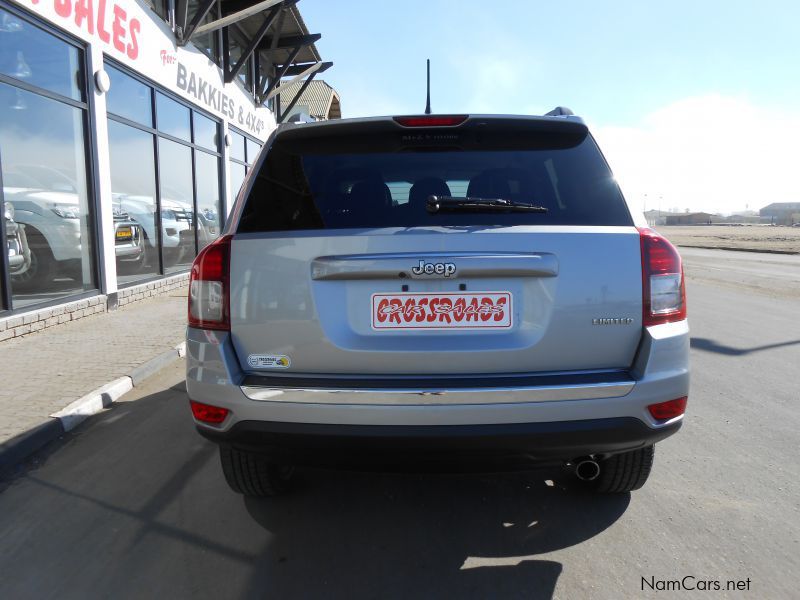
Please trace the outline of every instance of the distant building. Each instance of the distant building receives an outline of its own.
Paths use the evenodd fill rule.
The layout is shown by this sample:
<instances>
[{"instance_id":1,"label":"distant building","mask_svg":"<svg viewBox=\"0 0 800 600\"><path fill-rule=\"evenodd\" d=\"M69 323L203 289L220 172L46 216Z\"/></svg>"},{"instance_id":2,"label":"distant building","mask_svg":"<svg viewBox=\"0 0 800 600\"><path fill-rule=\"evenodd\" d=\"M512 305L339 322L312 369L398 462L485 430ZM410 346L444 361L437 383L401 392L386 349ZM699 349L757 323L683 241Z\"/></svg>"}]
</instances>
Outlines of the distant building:
<instances>
[{"instance_id":1,"label":"distant building","mask_svg":"<svg viewBox=\"0 0 800 600\"><path fill-rule=\"evenodd\" d=\"M725 222L732 224L767 224L771 221L768 218L759 216L758 211L744 211L740 212L736 212L725 218Z\"/></svg>"},{"instance_id":2,"label":"distant building","mask_svg":"<svg viewBox=\"0 0 800 600\"><path fill-rule=\"evenodd\" d=\"M759 216L768 218L770 222L783 225L791 225L800 222L800 202L785 202L781 203L773 203L759 210Z\"/></svg>"},{"instance_id":3,"label":"distant building","mask_svg":"<svg viewBox=\"0 0 800 600\"><path fill-rule=\"evenodd\" d=\"M644 216L649 226L653 227L663 225L666 223L666 217L671 214L673 214L665 211L655 210L650 210L648 211L644 211Z\"/></svg>"},{"instance_id":4,"label":"distant building","mask_svg":"<svg viewBox=\"0 0 800 600\"><path fill-rule=\"evenodd\" d=\"M717 215L713 215L709 213L698 212L696 213L670 214L666 216L666 225L682 225L705 224L710 224L713 222L720 222L722 219Z\"/></svg>"},{"instance_id":5,"label":"distant building","mask_svg":"<svg viewBox=\"0 0 800 600\"><path fill-rule=\"evenodd\" d=\"M288 109L287 120L291 121L295 114L305 118L310 117L314 120L340 119L342 115L339 95L334 88L324 81L318 80L312 80L297 100L295 98L305 83L301 81L281 89L280 101L282 113Z\"/></svg>"}]
</instances>

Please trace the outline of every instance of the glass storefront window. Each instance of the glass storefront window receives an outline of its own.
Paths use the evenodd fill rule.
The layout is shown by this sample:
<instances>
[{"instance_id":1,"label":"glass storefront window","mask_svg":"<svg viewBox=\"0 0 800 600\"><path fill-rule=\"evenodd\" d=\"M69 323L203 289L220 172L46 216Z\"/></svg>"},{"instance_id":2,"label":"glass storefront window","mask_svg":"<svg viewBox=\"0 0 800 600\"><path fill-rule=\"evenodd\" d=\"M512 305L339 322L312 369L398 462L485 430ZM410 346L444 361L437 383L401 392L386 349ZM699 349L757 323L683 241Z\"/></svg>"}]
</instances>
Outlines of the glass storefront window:
<instances>
[{"instance_id":1,"label":"glass storefront window","mask_svg":"<svg viewBox=\"0 0 800 600\"><path fill-rule=\"evenodd\" d=\"M167 97L160 93L157 93L157 103L156 107L157 117L157 126L159 131L187 141L191 141L190 109L187 107Z\"/></svg>"},{"instance_id":2,"label":"glass storefront window","mask_svg":"<svg viewBox=\"0 0 800 600\"><path fill-rule=\"evenodd\" d=\"M234 200L238 194L246 175L246 167L240 163L230 162L230 175L231 199Z\"/></svg>"},{"instance_id":3,"label":"glass storefront window","mask_svg":"<svg viewBox=\"0 0 800 600\"><path fill-rule=\"evenodd\" d=\"M230 150L230 159L229 163L230 169L231 189L231 197L233 201L236 198L248 171L257 157L262 145L259 143L231 129L232 144Z\"/></svg>"},{"instance_id":4,"label":"glass storefront window","mask_svg":"<svg viewBox=\"0 0 800 600\"><path fill-rule=\"evenodd\" d=\"M219 161L216 156L199 151L195 151L196 171L197 201L197 217L196 224L198 247L201 249L219 236L220 228L219 202L220 198L219 171Z\"/></svg>"},{"instance_id":5,"label":"glass storefront window","mask_svg":"<svg viewBox=\"0 0 800 600\"><path fill-rule=\"evenodd\" d=\"M187 270L196 255L196 247L203 247L219 236L221 221L220 166L219 145L221 140L219 122L170 97L149 85L140 82L121 69L108 66L117 76L145 89L148 95L155 93L157 131L128 122L121 122L117 112L109 111L109 140L111 148L112 190L118 219L129 218L131 230L141 229L146 255L140 260L117 257L118 284L123 285L153 276ZM123 226L122 238L115 238L119 245L128 237L127 226Z\"/></svg>"},{"instance_id":6,"label":"glass storefront window","mask_svg":"<svg viewBox=\"0 0 800 600\"><path fill-rule=\"evenodd\" d=\"M161 137L158 141L159 147L160 186L163 254L165 271L170 272L187 269L195 257L194 222L194 202L192 158L191 148Z\"/></svg>"},{"instance_id":7,"label":"glass storefront window","mask_svg":"<svg viewBox=\"0 0 800 600\"><path fill-rule=\"evenodd\" d=\"M230 154L232 158L242 161L246 161L245 144L245 138L244 136L233 131L229 131L232 139L232 144L230 148Z\"/></svg>"},{"instance_id":8,"label":"glass storefront window","mask_svg":"<svg viewBox=\"0 0 800 600\"><path fill-rule=\"evenodd\" d=\"M201 146L212 150L217 151L218 147L218 126L216 122L206 117L195 111L193 114L194 136L194 143Z\"/></svg>"},{"instance_id":9,"label":"glass storefront window","mask_svg":"<svg viewBox=\"0 0 800 600\"><path fill-rule=\"evenodd\" d=\"M151 88L117 69L105 64L104 69L108 74L111 80L111 86L107 96L107 111L152 128L153 124L151 97Z\"/></svg>"},{"instance_id":10,"label":"glass storefront window","mask_svg":"<svg viewBox=\"0 0 800 600\"><path fill-rule=\"evenodd\" d=\"M247 160L248 164L252 164L255 160L261 147L261 145L247 138L246 140Z\"/></svg>"},{"instance_id":11,"label":"glass storefront window","mask_svg":"<svg viewBox=\"0 0 800 600\"><path fill-rule=\"evenodd\" d=\"M153 134L113 121L109 121L108 128L110 155L117 272L118 283L123 284L159 274L156 185Z\"/></svg>"},{"instance_id":12,"label":"glass storefront window","mask_svg":"<svg viewBox=\"0 0 800 600\"><path fill-rule=\"evenodd\" d=\"M19 270L10 269L12 303L14 308L55 299L96 288L91 215L86 176L85 110L68 105L0 82L0 168L2 172L4 202L13 206L15 223L24 226L31 259Z\"/></svg>"},{"instance_id":13,"label":"glass storefront window","mask_svg":"<svg viewBox=\"0 0 800 600\"><path fill-rule=\"evenodd\" d=\"M10 77L79 101L83 101L82 84L82 63L79 49L68 44L56 37L5 10L0 9L0 72Z\"/></svg>"}]
</instances>

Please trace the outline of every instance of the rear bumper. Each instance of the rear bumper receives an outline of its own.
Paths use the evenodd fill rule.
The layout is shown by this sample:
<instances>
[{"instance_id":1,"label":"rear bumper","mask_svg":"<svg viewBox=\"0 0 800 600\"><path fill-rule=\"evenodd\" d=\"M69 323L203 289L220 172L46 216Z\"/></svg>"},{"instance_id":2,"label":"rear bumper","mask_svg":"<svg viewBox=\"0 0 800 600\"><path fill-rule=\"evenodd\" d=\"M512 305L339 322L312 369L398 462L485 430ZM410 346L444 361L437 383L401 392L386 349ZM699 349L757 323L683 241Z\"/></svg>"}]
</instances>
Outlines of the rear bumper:
<instances>
[{"instance_id":1,"label":"rear bumper","mask_svg":"<svg viewBox=\"0 0 800 600\"><path fill-rule=\"evenodd\" d=\"M269 377L249 377L241 370L228 333L187 329L187 392L192 400L229 409L230 414L220 426L196 425L203 435L218 442L295 454L306 447L315 456L342 448L361 456L389 444L387 450L419 451L456 446L465 453L524 455L540 460L564 460L587 454L606 454L632 449L653 443L677 431L683 416L668 422L653 420L646 406L689 395L689 330L686 321L650 327L644 333L634 365L625 372L585 375L565 374L508 378L464 378L464 383L453 385L453 380L427 380L429 387L414 389L397 385L399 381L366 382L339 380L339 387L332 387L329 380L282 379L283 387Z\"/></svg>"},{"instance_id":2,"label":"rear bumper","mask_svg":"<svg viewBox=\"0 0 800 600\"><path fill-rule=\"evenodd\" d=\"M610 455L651 445L676 432L682 424L680 420L654 430L636 418L611 418L574 421L485 425L376 426L240 421L226 431L214 431L204 427L198 427L200 434L214 442L265 455L276 462L314 466L401 466L409 463L427 465L445 465L468 462L471 468L496 465L557 464L587 455Z\"/></svg>"}]
</instances>

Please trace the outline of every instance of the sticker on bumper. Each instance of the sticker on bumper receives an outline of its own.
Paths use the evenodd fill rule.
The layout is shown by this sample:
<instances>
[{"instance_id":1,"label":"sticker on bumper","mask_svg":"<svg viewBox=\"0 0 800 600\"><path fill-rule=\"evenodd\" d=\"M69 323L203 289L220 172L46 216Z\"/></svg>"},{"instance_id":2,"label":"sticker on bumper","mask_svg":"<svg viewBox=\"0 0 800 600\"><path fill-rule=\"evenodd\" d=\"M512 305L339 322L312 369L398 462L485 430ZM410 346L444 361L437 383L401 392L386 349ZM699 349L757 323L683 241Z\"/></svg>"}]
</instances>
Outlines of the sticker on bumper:
<instances>
[{"instance_id":1,"label":"sticker on bumper","mask_svg":"<svg viewBox=\"0 0 800 600\"><path fill-rule=\"evenodd\" d=\"M273 369L271 368L281 369L290 367L291 361L289 357L284 355L273 355L253 354L248 356L248 365L253 368L262 369Z\"/></svg>"},{"instance_id":2,"label":"sticker on bumper","mask_svg":"<svg viewBox=\"0 0 800 600\"><path fill-rule=\"evenodd\" d=\"M512 327L512 295L508 292L460 292L443 294L417 293L372 294L372 328L376 330L405 329L503 329Z\"/></svg>"}]
</instances>

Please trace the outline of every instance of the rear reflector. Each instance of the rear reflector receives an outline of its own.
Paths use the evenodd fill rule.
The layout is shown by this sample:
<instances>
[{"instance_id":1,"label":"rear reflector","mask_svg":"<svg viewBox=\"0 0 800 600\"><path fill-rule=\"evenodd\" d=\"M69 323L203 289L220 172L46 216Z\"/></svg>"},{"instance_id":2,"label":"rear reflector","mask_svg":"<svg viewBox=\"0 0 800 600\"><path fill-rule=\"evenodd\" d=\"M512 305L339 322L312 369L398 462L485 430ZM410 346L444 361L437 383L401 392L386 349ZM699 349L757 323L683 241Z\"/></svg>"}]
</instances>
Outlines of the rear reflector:
<instances>
[{"instance_id":1,"label":"rear reflector","mask_svg":"<svg viewBox=\"0 0 800 600\"><path fill-rule=\"evenodd\" d=\"M230 330L229 307L229 272L231 236L222 236L207 246L199 253L192 266L190 274L188 305L188 326L204 329Z\"/></svg>"},{"instance_id":2,"label":"rear reflector","mask_svg":"<svg viewBox=\"0 0 800 600\"><path fill-rule=\"evenodd\" d=\"M647 406L648 410L655 420L668 420L684 414L686 408L688 396L675 399Z\"/></svg>"},{"instance_id":3,"label":"rear reflector","mask_svg":"<svg viewBox=\"0 0 800 600\"><path fill-rule=\"evenodd\" d=\"M427 127L456 126L462 124L468 117L468 115L433 115L429 116L420 116L394 117L395 122L405 127Z\"/></svg>"},{"instance_id":4,"label":"rear reflector","mask_svg":"<svg viewBox=\"0 0 800 600\"><path fill-rule=\"evenodd\" d=\"M191 408L194 418L198 421L211 424L218 424L222 423L230 412L228 409L213 406L193 401L190 401Z\"/></svg>"},{"instance_id":5,"label":"rear reflector","mask_svg":"<svg viewBox=\"0 0 800 600\"><path fill-rule=\"evenodd\" d=\"M642 267L643 301L643 323L644 327L660 324L684 320L686 315L685 287L681 257L673 245L665 238L652 229L639 228L640 236Z\"/></svg>"}]
</instances>

